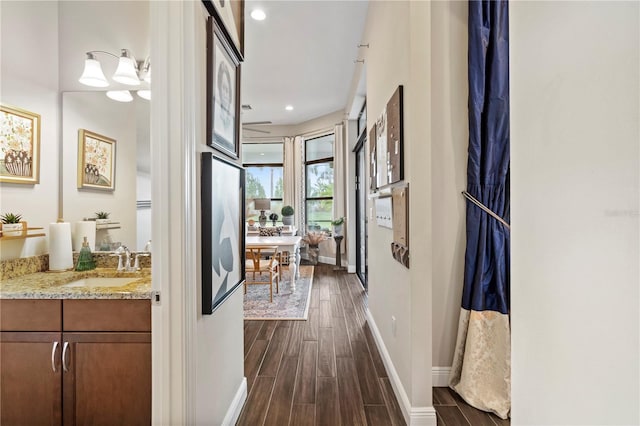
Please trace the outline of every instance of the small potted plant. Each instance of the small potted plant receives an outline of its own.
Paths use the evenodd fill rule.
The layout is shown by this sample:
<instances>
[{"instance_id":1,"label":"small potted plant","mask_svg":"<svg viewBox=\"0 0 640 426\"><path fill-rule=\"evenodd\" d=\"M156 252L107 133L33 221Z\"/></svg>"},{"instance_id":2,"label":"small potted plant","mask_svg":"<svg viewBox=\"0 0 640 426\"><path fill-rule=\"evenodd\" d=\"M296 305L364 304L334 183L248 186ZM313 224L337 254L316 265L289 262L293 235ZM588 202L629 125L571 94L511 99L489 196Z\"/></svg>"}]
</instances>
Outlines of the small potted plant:
<instances>
[{"instance_id":1,"label":"small potted plant","mask_svg":"<svg viewBox=\"0 0 640 426\"><path fill-rule=\"evenodd\" d=\"M104 211L100 211L95 213L96 220L96 224L104 224L109 223L109 217L110 213Z\"/></svg>"},{"instance_id":2,"label":"small potted plant","mask_svg":"<svg viewBox=\"0 0 640 426\"><path fill-rule=\"evenodd\" d=\"M2 232L4 236L13 236L20 235L23 231L25 224L21 222L22 216L19 214L7 213L1 216L0 215L0 219L2 222Z\"/></svg>"},{"instance_id":3,"label":"small potted plant","mask_svg":"<svg viewBox=\"0 0 640 426\"><path fill-rule=\"evenodd\" d=\"M273 226L276 226L276 221L277 221L279 216L275 213L271 213L269 216L269 219L273 222Z\"/></svg>"},{"instance_id":4,"label":"small potted plant","mask_svg":"<svg viewBox=\"0 0 640 426\"><path fill-rule=\"evenodd\" d=\"M293 225L293 220L294 210L292 206L288 205L286 205L281 209L282 219L283 225Z\"/></svg>"},{"instance_id":5,"label":"small potted plant","mask_svg":"<svg viewBox=\"0 0 640 426\"><path fill-rule=\"evenodd\" d=\"M343 231L343 226L345 219L344 217L340 217L340 218L333 220L331 223L333 227L333 235L336 236L341 236Z\"/></svg>"}]
</instances>

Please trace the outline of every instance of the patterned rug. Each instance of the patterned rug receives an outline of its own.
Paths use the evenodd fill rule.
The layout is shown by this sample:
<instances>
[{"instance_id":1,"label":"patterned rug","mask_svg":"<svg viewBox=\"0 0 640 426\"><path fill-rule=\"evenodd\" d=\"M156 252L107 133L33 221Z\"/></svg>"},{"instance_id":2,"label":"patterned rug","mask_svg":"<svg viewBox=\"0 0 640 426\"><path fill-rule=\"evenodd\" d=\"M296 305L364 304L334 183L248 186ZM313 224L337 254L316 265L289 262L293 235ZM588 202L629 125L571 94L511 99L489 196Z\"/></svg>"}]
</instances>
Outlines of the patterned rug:
<instances>
[{"instance_id":1,"label":"patterned rug","mask_svg":"<svg viewBox=\"0 0 640 426\"><path fill-rule=\"evenodd\" d=\"M275 284L273 290L273 302L269 303L269 285L247 285L247 293L244 297L244 320L306 320L308 316L308 312L313 278L314 266L300 265L300 277L296 282L296 291L292 292L290 286L290 274L287 269L283 269L283 278L279 286L279 293L276 293ZM268 282L268 275L264 274L262 279Z\"/></svg>"}]
</instances>

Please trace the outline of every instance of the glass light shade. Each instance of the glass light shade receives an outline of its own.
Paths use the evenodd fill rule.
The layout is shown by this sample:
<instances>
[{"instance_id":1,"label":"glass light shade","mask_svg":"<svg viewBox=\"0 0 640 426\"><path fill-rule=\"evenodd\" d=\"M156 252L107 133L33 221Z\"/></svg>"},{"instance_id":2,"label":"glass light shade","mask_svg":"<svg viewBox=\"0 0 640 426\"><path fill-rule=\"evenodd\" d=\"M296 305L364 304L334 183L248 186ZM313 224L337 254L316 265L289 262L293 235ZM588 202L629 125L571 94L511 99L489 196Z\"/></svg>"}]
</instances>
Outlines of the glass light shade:
<instances>
[{"instance_id":1,"label":"glass light shade","mask_svg":"<svg viewBox=\"0 0 640 426\"><path fill-rule=\"evenodd\" d=\"M128 85L140 85L140 81L137 74L135 61L124 52L120 58L118 66L114 75L113 76L113 80L120 83Z\"/></svg>"},{"instance_id":2,"label":"glass light shade","mask_svg":"<svg viewBox=\"0 0 640 426\"><path fill-rule=\"evenodd\" d=\"M107 91L106 93L107 97L116 101L123 102L130 102L134 99L133 98L131 94L128 90L118 90L114 91Z\"/></svg>"},{"instance_id":3,"label":"glass light shade","mask_svg":"<svg viewBox=\"0 0 640 426\"><path fill-rule=\"evenodd\" d=\"M151 100L151 91L149 90L138 90L137 93L138 96L142 98L147 100Z\"/></svg>"},{"instance_id":4,"label":"glass light shade","mask_svg":"<svg viewBox=\"0 0 640 426\"><path fill-rule=\"evenodd\" d=\"M94 59L92 55L88 54L88 58L85 60L85 64L83 73L78 81L83 84L88 86L97 87L107 87L109 84L102 70L100 62Z\"/></svg>"}]
</instances>

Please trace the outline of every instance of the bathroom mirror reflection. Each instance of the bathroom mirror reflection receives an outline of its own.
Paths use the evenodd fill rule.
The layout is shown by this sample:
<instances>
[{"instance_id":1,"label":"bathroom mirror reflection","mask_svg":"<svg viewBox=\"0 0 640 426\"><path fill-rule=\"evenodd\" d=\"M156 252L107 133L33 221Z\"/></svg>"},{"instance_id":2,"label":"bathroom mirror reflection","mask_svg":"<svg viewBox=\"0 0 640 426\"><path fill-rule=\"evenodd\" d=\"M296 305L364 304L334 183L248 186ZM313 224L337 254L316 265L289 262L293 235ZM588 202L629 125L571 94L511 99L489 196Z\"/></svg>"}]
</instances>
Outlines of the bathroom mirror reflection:
<instances>
[{"instance_id":1,"label":"bathroom mirror reflection","mask_svg":"<svg viewBox=\"0 0 640 426\"><path fill-rule=\"evenodd\" d=\"M95 239L95 250L114 248L118 242L132 250L141 251L151 238L151 188L150 175L149 112L150 101L137 96L136 91L150 88L150 84L141 78L140 86L131 86L114 81L113 77L119 64L118 57L122 49L127 49L139 67L149 58L150 49L149 28L149 2L143 1L83 2L59 1L59 89L61 93L61 179L62 211L64 220L73 224L86 218L95 218L97 212L109 212L108 223L98 223ZM115 141L113 182L100 182L96 185L79 185L79 133L80 129ZM86 86L78 81L83 73L87 51L106 52L94 54L103 72L109 87L99 88ZM107 97L106 90L130 90L133 100L129 102L119 102Z\"/></svg>"},{"instance_id":2,"label":"bathroom mirror reflection","mask_svg":"<svg viewBox=\"0 0 640 426\"><path fill-rule=\"evenodd\" d=\"M113 250L120 243L125 245L131 250L143 250L151 237L151 223L149 117L149 101L140 98L126 103L114 101L106 96L104 92L63 92L62 97L62 148L63 174L62 178L63 208L65 220L73 224L86 219L96 219L96 212L106 212L110 214L106 221L98 221L95 241L95 251ZM97 185L80 187L79 180L85 172L78 164L82 161L82 154L94 156L92 162L105 164L114 161L114 182L109 182L113 189L100 189ZM88 131L115 140L113 156L106 152L98 152L101 147L94 145L83 147L80 130Z\"/></svg>"}]
</instances>

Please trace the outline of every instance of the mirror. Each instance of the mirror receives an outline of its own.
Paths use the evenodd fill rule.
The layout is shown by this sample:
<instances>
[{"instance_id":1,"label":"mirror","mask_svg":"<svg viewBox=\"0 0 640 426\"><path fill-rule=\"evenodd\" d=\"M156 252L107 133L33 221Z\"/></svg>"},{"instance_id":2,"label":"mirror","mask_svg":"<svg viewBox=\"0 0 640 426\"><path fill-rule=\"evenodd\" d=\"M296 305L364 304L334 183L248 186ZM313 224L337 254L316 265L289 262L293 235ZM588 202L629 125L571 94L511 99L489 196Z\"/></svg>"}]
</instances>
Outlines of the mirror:
<instances>
[{"instance_id":1,"label":"mirror","mask_svg":"<svg viewBox=\"0 0 640 426\"><path fill-rule=\"evenodd\" d=\"M62 179L64 219L72 223L95 217L95 212L104 211L109 213L109 223L97 225L95 250L113 249L119 242L134 250L143 250L147 241L151 239L150 178L149 158L150 154L149 133L149 102L141 98L127 103L117 102L106 97L104 92L89 91L85 92L63 92L62 97L62 148L63 174ZM95 188L99 185L79 188L79 176L83 179L84 170L77 168L82 156L82 145L79 132L82 129L115 141L115 155L112 160L108 152L97 156L97 161L114 162L113 190ZM85 154L95 154L93 144L84 147Z\"/></svg>"},{"instance_id":2,"label":"mirror","mask_svg":"<svg viewBox=\"0 0 640 426\"><path fill-rule=\"evenodd\" d=\"M102 241L125 244L130 250L142 250L151 238L150 155L149 135L150 131L150 102L137 96L135 90L150 88L143 80L140 86L127 86L112 80L118 64L120 49L128 49L140 66L150 53L149 26L149 5L148 1L126 2L82 2L60 1L59 6L59 89L61 93L61 145L60 192L62 196L62 209L64 220L73 224L86 218L95 218L95 213L101 211L109 212L110 224L98 224L95 249L107 248ZM79 185L79 129L115 140L114 175L109 185ZM90 51L100 51L112 54L94 53L96 58L110 86L98 89L77 82L83 71L86 53ZM134 99L130 102L118 102L105 96L106 90L130 90Z\"/></svg>"}]
</instances>

